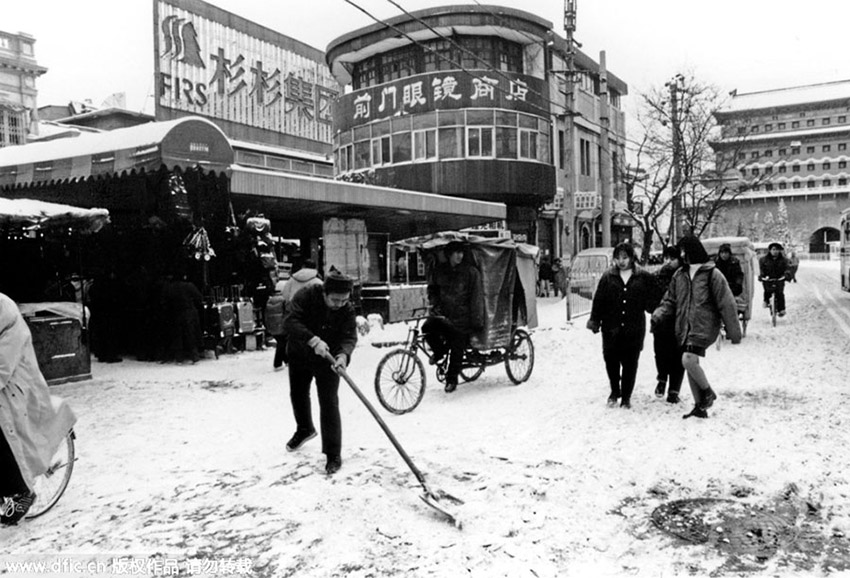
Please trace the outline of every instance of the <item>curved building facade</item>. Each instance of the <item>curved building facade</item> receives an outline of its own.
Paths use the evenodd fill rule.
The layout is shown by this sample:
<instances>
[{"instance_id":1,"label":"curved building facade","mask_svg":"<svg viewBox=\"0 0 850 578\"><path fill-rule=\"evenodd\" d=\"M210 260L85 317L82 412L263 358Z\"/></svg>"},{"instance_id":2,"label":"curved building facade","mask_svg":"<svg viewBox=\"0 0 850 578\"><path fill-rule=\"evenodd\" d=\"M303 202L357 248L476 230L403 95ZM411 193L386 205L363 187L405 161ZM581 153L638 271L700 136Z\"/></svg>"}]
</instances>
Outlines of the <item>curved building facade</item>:
<instances>
[{"instance_id":1,"label":"curved building facade","mask_svg":"<svg viewBox=\"0 0 850 578\"><path fill-rule=\"evenodd\" d=\"M335 110L334 154L337 176L423 192L505 203L509 209L507 227L521 240L535 241L538 210L553 199L557 187L553 161L552 120L553 111L547 74L547 44L551 38L551 23L526 12L499 7L462 5L421 10L353 31L331 42L326 51L327 63L338 82L347 87Z\"/></svg>"}]
</instances>

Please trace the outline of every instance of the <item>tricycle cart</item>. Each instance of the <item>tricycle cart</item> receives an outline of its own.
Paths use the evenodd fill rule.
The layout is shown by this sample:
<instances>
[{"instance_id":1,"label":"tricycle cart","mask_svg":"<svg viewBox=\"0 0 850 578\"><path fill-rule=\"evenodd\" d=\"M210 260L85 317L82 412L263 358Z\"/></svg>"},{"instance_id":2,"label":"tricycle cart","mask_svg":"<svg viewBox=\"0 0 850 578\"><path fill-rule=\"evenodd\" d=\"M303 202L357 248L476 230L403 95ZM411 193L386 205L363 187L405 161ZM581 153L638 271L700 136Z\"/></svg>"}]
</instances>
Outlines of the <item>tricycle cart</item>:
<instances>
[{"instance_id":1,"label":"tricycle cart","mask_svg":"<svg viewBox=\"0 0 850 578\"><path fill-rule=\"evenodd\" d=\"M757 254L753 244L748 237L716 237L702 240L702 244L712 260L716 259L720 245L727 243L731 246L732 255L740 262L744 277L742 293L735 298L742 327L742 335L746 336L747 325L752 315L752 306L758 267Z\"/></svg>"},{"instance_id":2,"label":"tricycle cart","mask_svg":"<svg viewBox=\"0 0 850 578\"><path fill-rule=\"evenodd\" d=\"M464 352L460 377L465 383L478 379L487 367L504 363L509 379L518 386L530 377L534 363L534 347L528 329L537 327L536 296L536 265L537 247L504 239L494 239L456 233L440 233L398 242L410 250L419 251L429 275L436 265L445 259L444 248L451 241L463 241L466 247L466 256L479 270L485 304L485 327L472 335ZM425 366L418 355L421 351L435 367L438 380L444 382L448 363L447 357L436 363L421 331L421 324L428 312L424 307L411 311L407 340L400 342L372 343L376 347L399 346L386 354L379 362L375 378L376 395L384 408L395 414L404 414L416 408L423 398L426 386Z\"/></svg>"}]
</instances>

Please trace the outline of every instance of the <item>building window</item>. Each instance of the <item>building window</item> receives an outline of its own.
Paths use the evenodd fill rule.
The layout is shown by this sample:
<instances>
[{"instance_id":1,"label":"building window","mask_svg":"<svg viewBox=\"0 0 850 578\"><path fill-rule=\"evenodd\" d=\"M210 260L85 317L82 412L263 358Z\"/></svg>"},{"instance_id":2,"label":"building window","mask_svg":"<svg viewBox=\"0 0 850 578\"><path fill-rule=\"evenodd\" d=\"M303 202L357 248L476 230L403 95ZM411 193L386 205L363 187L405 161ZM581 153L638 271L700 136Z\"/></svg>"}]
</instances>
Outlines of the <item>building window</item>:
<instances>
[{"instance_id":1,"label":"building window","mask_svg":"<svg viewBox=\"0 0 850 578\"><path fill-rule=\"evenodd\" d=\"M759 169L757 168L753 168L751 171L752 175L754 176L758 176L759 174Z\"/></svg>"},{"instance_id":2,"label":"building window","mask_svg":"<svg viewBox=\"0 0 850 578\"><path fill-rule=\"evenodd\" d=\"M766 124L764 128L765 132L771 132L773 129L773 125L771 124Z\"/></svg>"},{"instance_id":3,"label":"building window","mask_svg":"<svg viewBox=\"0 0 850 578\"><path fill-rule=\"evenodd\" d=\"M504 158L517 159L517 128L498 126L496 129L496 154L497 158Z\"/></svg>"},{"instance_id":4,"label":"building window","mask_svg":"<svg viewBox=\"0 0 850 578\"><path fill-rule=\"evenodd\" d=\"M847 166L847 162L845 161L839 161L838 164L838 168L846 168Z\"/></svg>"},{"instance_id":5,"label":"building window","mask_svg":"<svg viewBox=\"0 0 850 578\"><path fill-rule=\"evenodd\" d=\"M792 172L800 172L800 165L795 163L796 164L792 165Z\"/></svg>"},{"instance_id":6,"label":"building window","mask_svg":"<svg viewBox=\"0 0 850 578\"><path fill-rule=\"evenodd\" d=\"M751 157L752 159L756 159L759 158L759 154L758 151L755 151L751 153Z\"/></svg>"},{"instance_id":7,"label":"building window","mask_svg":"<svg viewBox=\"0 0 850 578\"><path fill-rule=\"evenodd\" d=\"M739 135L747 133L746 132L746 127L739 126L738 128L737 126L737 132Z\"/></svg>"},{"instance_id":8,"label":"building window","mask_svg":"<svg viewBox=\"0 0 850 578\"><path fill-rule=\"evenodd\" d=\"M829 179L824 179L823 182L822 186L825 187L830 187L831 185L831 180Z\"/></svg>"},{"instance_id":9,"label":"building window","mask_svg":"<svg viewBox=\"0 0 850 578\"><path fill-rule=\"evenodd\" d=\"M792 121L792 126L791 124L792 129L800 128L799 127L799 121Z\"/></svg>"},{"instance_id":10,"label":"building window","mask_svg":"<svg viewBox=\"0 0 850 578\"><path fill-rule=\"evenodd\" d=\"M781 182L778 184L778 188L782 190L787 189L787 183L785 182Z\"/></svg>"},{"instance_id":11,"label":"building window","mask_svg":"<svg viewBox=\"0 0 850 578\"><path fill-rule=\"evenodd\" d=\"M771 150L767 150L764 152L764 156L767 157L772 157L773 155L773 151Z\"/></svg>"},{"instance_id":12,"label":"building window","mask_svg":"<svg viewBox=\"0 0 850 578\"><path fill-rule=\"evenodd\" d=\"M787 171L787 167L784 165L780 165L778 168L778 172L781 173L786 173Z\"/></svg>"},{"instance_id":13,"label":"building window","mask_svg":"<svg viewBox=\"0 0 850 578\"><path fill-rule=\"evenodd\" d=\"M792 188L795 189L800 189L801 187L801 183L798 181L796 181L792 183Z\"/></svg>"},{"instance_id":14,"label":"building window","mask_svg":"<svg viewBox=\"0 0 850 578\"><path fill-rule=\"evenodd\" d=\"M813 171L815 170L815 166L813 162L812 164L811 162L807 164L806 169L809 171Z\"/></svg>"},{"instance_id":15,"label":"building window","mask_svg":"<svg viewBox=\"0 0 850 578\"><path fill-rule=\"evenodd\" d=\"M795 155L800 154L800 147L792 147L791 152L792 155Z\"/></svg>"},{"instance_id":16,"label":"building window","mask_svg":"<svg viewBox=\"0 0 850 578\"><path fill-rule=\"evenodd\" d=\"M846 143L839 143L838 146L838 150L841 151L845 151L847 146Z\"/></svg>"},{"instance_id":17,"label":"building window","mask_svg":"<svg viewBox=\"0 0 850 578\"><path fill-rule=\"evenodd\" d=\"M746 157L746 153L742 152L739 152L738 155L738 159L745 159Z\"/></svg>"},{"instance_id":18,"label":"building window","mask_svg":"<svg viewBox=\"0 0 850 578\"><path fill-rule=\"evenodd\" d=\"M777 129L780 130L784 130L786 127L786 123L782 122L780 122L779 124L778 122Z\"/></svg>"},{"instance_id":19,"label":"building window","mask_svg":"<svg viewBox=\"0 0 850 578\"><path fill-rule=\"evenodd\" d=\"M0 106L0 147L11 145L26 144L26 124L24 116L26 112L19 112L12 109Z\"/></svg>"},{"instance_id":20,"label":"building window","mask_svg":"<svg viewBox=\"0 0 850 578\"><path fill-rule=\"evenodd\" d=\"M424 160L435 159L437 155L436 150L436 129L430 129L428 130L422 130L413 132L413 160Z\"/></svg>"},{"instance_id":21,"label":"building window","mask_svg":"<svg viewBox=\"0 0 850 578\"><path fill-rule=\"evenodd\" d=\"M528 130L519 130L519 140L520 144L519 153L520 158L536 160L538 155L537 152L537 132Z\"/></svg>"},{"instance_id":22,"label":"building window","mask_svg":"<svg viewBox=\"0 0 850 578\"><path fill-rule=\"evenodd\" d=\"M839 123L846 123L846 116L838 116L837 121Z\"/></svg>"},{"instance_id":23,"label":"building window","mask_svg":"<svg viewBox=\"0 0 850 578\"><path fill-rule=\"evenodd\" d=\"M759 127L755 125L751 127L751 133L755 133L759 132Z\"/></svg>"},{"instance_id":24,"label":"building window","mask_svg":"<svg viewBox=\"0 0 850 578\"><path fill-rule=\"evenodd\" d=\"M411 132L404 132L402 133L394 133L392 137L392 155L393 163L396 164L410 161L412 156L411 139Z\"/></svg>"},{"instance_id":25,"label":"building window","mask_svg":"<svg viewBox=\"0 0 850 578\"><path fill-rule=\"evenodd\" d=\"M786 156L786 149L782 148L780 149L778 149L778 156L782 157Z\"/></svg>"},{"instance_id":26,"label":"building window","mask_svg":"<svg viewBox=\"0 0 850 578\"><path fill-rule=\"evenodd\" d=\"M810 180L805 184L807 184L807 188L815 188L816 184L816 181L814 180Z\"/></svg>"},{"instance_id":27,"label":"building window","mask_svg":"<svg viewBox=\"0 0 850 578\"><path fill-rule=\"evenodd\" d=\"M832 146L827 144L822 146L822 152L830 152Z\"/></svg>"},{"instance_id":28,"label":"building window","mask_svg":"<svg viewBox=\"0 0 850 578\"><path fill-rule=\"evenodd\" d=\"M825 126L830 124L830 118L823 118L822 121L822 125Z\"/></svg>"},{"instance_id":29,"label":"building window","mask_svg":"<svg viewBox=\"0 0 850 578\"><path fill-rule=\"evenodd\" d=\"M493 127L467 127L467 155L470 157L476 157L480 158L485 157L493 157Z\"/></svg>"},{"instance_id":30,"label":"building window","mask_svg":"<svg viewBox=\"0 0 850 578\"><path fill-rule=\"evenodd\" d=\"M764 170L764 173L767 174L772 174L773 171L771 166L766 166Z\"/></svg>"},{"instance_id":31,"label":"building window","mask_svg":"<svg viewBox=\"0 0 850 578\"><path fill-rule=\"evenodd\" d=\"M814 153L815 151L815 147L813 146L807 146L806 151L807 149L807 153Z\"/></svg>"},{"instance_id":32,"label":"building window","mask_svg":"<svg viewBox=\"0 0 850 578\"><path fill-rule=\"evenodd\" d=\"M440 159L462 158L464 149L464 129L460 126L455 127L441 127L439 130L439 142L438 150Z\"/></svg>"},{"instance_id":33,"label":"building window","mask_svg":"<svg viewBox=\"0 0 850 578\"><path fill-rule=\"evenodd\" d=\"M843 177L838 179L838 185L841 186L846 186L847 184L847 178L846 178Z\"/></svg>"},{"instance_id":34,"label":"building window","mask_svg":"<svg viewBox=\"0 0 850 578\"><path fill-rule=\"evenodd\" d=\"M823 169L825 170L829 170L831 167L831 163L827 161L823 163Z\"/></svg>"},{"instance_id":35,"label":"building window","mask_svg":"<svg viewBox=\"0 0 850 578\"><path fill-rule=\"evenodd\" d=\"M772 191L774 187L773 188L773 184L769 183L765 184L765 191Z\"/></svg>"},{"instance_id":36,"label":"building window","mask_svg":"<svg viewBox=\"0 0 850 578\"><path fill-rule=\"evenodd\" d=\"M815 121L814 119L810 119L806 121L806 125L807 127L811 127L815 125Z\"/></svg>"},{"instance_id":37,"label":"building window","mask_svg":"<svg viewBox=\"0 0 850 578\"><path fill-rule=\"evenodd\" d=\"M391 138L388 136L372 139L372 165L379 165L391 163Z\"/></svg>"},{"instance_id":38,"label":"building window","mask_svg":"<svg viewBox=\"0 0 850 578\"><path fill-rule=\"evenodd\" d=\"M580 139L580 174L586 176L591 176L591 162L590 141L584 139Z\"/></svg>"},{"instance_id":39,"label":"building window","mask_svg":"<svg viewBox=\"0 0 850 578\"><path fill-rule=\"evenodd\" d=\"M565 166L566 152L565 131L559 129L558 134L559 156L559 168L563 170Z\"/></svg>"}]
</instances>

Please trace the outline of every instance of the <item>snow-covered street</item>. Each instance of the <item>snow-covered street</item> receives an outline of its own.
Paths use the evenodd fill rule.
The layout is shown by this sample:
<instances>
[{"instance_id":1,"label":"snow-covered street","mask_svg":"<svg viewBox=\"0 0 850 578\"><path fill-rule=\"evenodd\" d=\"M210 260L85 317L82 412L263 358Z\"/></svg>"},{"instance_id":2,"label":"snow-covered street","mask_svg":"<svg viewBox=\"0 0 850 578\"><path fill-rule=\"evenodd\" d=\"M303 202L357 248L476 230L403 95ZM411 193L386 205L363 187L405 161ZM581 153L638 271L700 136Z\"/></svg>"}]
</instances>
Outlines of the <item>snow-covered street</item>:
<instances>
[{"instance_id":1,"label":"snow-covered street","mask_svg":"<svg viewBox=\"0 0 850 578\"><path fill-rule=\"evenodd\" d=\"M586 316L567 324L564 301L550 297L539 300L540 327L532 333L537 356L530 381L514 387L502 367L489 368L481 378L446 395L426 362L429 387L420 406L408 415L392 416L377 405L373 385L375 368L386 351L368 343L404 337L403 323L374 330L359 343L349 374L376 406L430 484L462 499L463 530L452 527L419 500L419 484L365 408L342 384L343 468L335 477L326 477L318 438L291 454L283 446L294 430L285 372L272 372L272 351L247 352L180 366L134 362L93 365L94 380L54 387L78 413L76 468L65 496L48 515L0 531L0 575L35 576L10 569L8 562L100 561L107 571L38 573L63 576L155 575L174 560L182 575L274 577L461 576L484 577L645 576L850 576L850 443L847 388L850 359L850 294L840 292L837 262L803 262L796 284L787 284L788 315L771 328L766 310L756 307L743 343L711 348L702 364L719 397L707 420L680 418L692 405L687 385L680 406L656 399L651 336L647 336L631 410L606 408L608 389L601 352L601 337L584 329ZM649 516L661 503L690 498L723 498L761 506L782 517L786 527L777 551L764 559L735 555L709 544L691 544L659 530Z\"/></svg>"}]
</instances>

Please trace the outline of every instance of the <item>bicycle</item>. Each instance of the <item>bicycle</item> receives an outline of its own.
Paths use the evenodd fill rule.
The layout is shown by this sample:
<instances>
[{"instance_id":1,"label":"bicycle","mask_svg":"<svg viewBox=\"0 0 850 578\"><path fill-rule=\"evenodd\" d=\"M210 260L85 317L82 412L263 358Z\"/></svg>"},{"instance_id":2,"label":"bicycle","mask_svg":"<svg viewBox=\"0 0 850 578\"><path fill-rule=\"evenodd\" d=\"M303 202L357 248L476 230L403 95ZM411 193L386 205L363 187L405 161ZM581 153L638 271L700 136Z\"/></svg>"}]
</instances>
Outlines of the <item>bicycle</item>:
<instances>
[{"instance_id":1,"label":"bicycle","mask_svg":"<svg viewBox=\"0 0 850 578\"><path fill-rule=\"evenodd\" d=\"M408 335L405 341L373 343L374 347L402 346L385 354L378 365L375 378L375 390L380 403L389 412L399 415L413 411L423 399L426 386L425 366L417 353L422 352L428 359L430 364L436 365L437 380L444 383L449 361L447 355L437 362L420 328L425 317L408 320ZM470 347L465 348L459 377L464 382L471 382L480 377L486 367L504 363L508 377L517 386L530 378L534 363L534 348L529 333L523 329L513 328L510 343L507 347L484 351L480 351Z\"/></svg>"},{"instance_id":2,"label":"bicycle","mask_svg":"<svg viewBox=\"0 0 850 578\"><path fill-rule=\"evenodd\" d=\"M24 517L28 519L34 519L47 513L58 501L65 491L69 483L75 460L75 434L73 429L67 433L53 457L46 472L35 478L33 490L36 494L36 499Z\"/></svg>"},{"instance_id":3,"label":"bicycle","mask_svg":"<svg viewBox=\"0 0 850 578\"><path fill-rule=\"evenodd\" d=\"M769 293L768 304L770 312L772 326L776 327L777 321L777 317L785 314L784 312L780 315L777 309L776 302L776 294L777 288L781 287L786 282L785 278L760 278L759 280L766 284L765 288Z\"/></svg>"}]
</instances>

